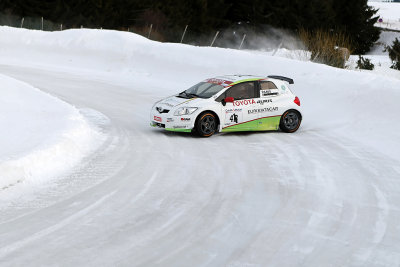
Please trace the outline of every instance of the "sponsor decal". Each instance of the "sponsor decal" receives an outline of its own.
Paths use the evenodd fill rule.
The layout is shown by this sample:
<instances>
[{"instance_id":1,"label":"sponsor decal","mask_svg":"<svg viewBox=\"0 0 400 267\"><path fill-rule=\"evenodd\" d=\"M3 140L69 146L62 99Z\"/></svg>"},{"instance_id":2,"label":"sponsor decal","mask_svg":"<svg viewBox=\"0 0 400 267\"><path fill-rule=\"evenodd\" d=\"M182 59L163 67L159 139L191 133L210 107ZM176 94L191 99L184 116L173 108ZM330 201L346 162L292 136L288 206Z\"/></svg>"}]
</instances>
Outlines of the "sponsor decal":
<instances>
[{"instance_id":1,"label":"sponsor decal","mask_svg":"<svg viewBox=\"0 0 400 267\"><path fill-rule=\"evenodd\" d=\"M234 107L235 106L248 105L252 104L256 104L255 100L253 99L248 99L244 100L238 100L233 102Z\"/></svg>"},{"instance_id":2,"label":"sponsor decal","mask_svg":"<svg viewBox=\"0 0 400 267\"><path fill-rule=\"evenodd\" d=\"M242 109L240 108L236 108L232 109L228 109L227 108L226 113L228 113L242 112Z\"/></svg>"},{"instance_id":3,"label":"sponsor decal","mask_svg":"<svg viewBox=\"0 0 400 267\"><path fill-rule=\"evenodd\" d=\"M181 121L190 121L190 118L181 118Z\"/></svg>"},{"instance_id":4,"label":"sponsor decal","mask_svg":"<svg viewBox=\"0 0 400 267\"><path fill-rule=\"evenodd\" d=\"M154 121L161 122L162 122L162 118L157 116L154 116Z\"/></svg>"},{"instance_id":5,"label":"sponsor decal","mask_svg":"<svg viewBox=\"0 0 400 267\"><path fill-rule=\"evenodd\" d=\"M224 87L226 87L233 83L234 82L220 79L211 78L213 79L210 79L206 80L206 82L220 85Z\"/></svg>"},{"instance_id":6,"label":"sponsor decal","mask_svg":"<svg viewBox=\"0 0 400 267\"><path fill-rule=\"evenodd\" d=\"M282 84L281 89L285 91L286 89L285 85L283 85Z\"/></svg>"},{"instance_id":7,"label":"sponsor decal","mask_svg":"<svg viewBox=\"0 0 400 267\"><path fill-rule=\"evenodd\" d=\"M265 97L267 96L276 95L278 94L278 90L276 89L268 89L266 90L261 90L261 96Z\"/></svg>"},{"instance_id":8,"label":"sponsor decal","mask_svg":"<svg viewBox=\"0 0 400 267\"><path fill-rule=\"evenodd\" d=\"M263 105L265 103L272 103L272 99L264 99L260 100L257 100L257 104L259 104Z\"/></svg>"},{"instance_id":9,"label":"sponsor decal","mask_svg":"<svg viewBox=\"0 0 400 267\"><path fill-rule=\"evenodd\" d=\"M248 110L248 114L255 114L269 112L278 111L278 107L269 107L265 108L257 109Z\"/></svg>"},{"instance_id":10,"label":"sponsor decal","mask_svg":"<svg viewBox=\"0 0 400 267\"><path fill-rule=\"evenodd\" d=\"M174 129L184 129L187 127L185 126L173 126Z\"/></svg>"},{"instance_id":11,"label":"sponsor decal","mask_svg":"<svg viewBox=\"0 0 400 267\"><path fill-rule=\"evenodd\" d=\"M239 123L243 121L243 114L242 109L231 109L226 111L225 120L225 121L224 125L227 126L227 125L231 125Z\"/></svg>"},{"instance_id":12,"label":"sponsor decal","mask_svg":"<svg viewBox=\"0 0 400 267\"><path fill-rule=\"evenodd\" d=\"M175 120L172 118L167 118L167 122L173 122Z\"/></svg>"}]
</instances>

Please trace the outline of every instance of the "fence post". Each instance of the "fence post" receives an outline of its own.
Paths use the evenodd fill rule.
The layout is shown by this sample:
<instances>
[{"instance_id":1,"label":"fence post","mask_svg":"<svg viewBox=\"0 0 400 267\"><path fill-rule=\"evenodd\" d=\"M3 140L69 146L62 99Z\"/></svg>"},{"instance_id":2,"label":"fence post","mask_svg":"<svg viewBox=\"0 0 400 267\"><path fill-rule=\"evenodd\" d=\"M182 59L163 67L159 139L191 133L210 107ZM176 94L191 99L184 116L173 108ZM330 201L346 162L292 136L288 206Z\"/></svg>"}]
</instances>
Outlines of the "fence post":
<instances>
[{"instance_id":1,"label":"fence post","mask_svg":"<svg viewBox=\"0 0 400 267\"><path fill-rule=\"evenodd\" d=\"M151 32L152 30L153 24L151 24L150 27L148 35L148 37L146 38L150 39Z\"/></svg>"},{"instance_id":2,"label":"fence post","mask_svg":"<svg viewBox=\"0 0 400 267\"><path fill-rule=\"evenodd\" d=\"M183 33L181 39L180 43L182 43L188 27L188 25L186 25Z\"/></svg>"},{"instance_id":3,"label":"fence post","mask_svg":"<svg viewBox=\"0 0 400 267\"><path fill-rule=\"evenodd\" d=\"M83 29L83 25L81 25L81 29Z\"/></svg>"},{"instance_id":4,"label":"fence post","mask_svg":"<svg viewBox=\"0 0 400 267\"><path fill-rule=\"evenodd\" d=\"M63 29L63 27L61 23L60 25L60 31L64 30Z\"/></svg>"},{"instance_id":5,"label":"fence post","mask_svg":"<svg viewBox=\"0 0 400 267\"><path fill-rule=\"evenodd\" d=\"M25 18L22 18L21 23L21 29L23 27L24 19Z\"/></svg>"},{"instance_id":6,"label":"fence post","mask_svg":"<svg viewBox=\"0 0 400 267\"><path fill-rule=\"evenodd\" d=\"M42 32L43 30L44 26L43 28L44 20L42 16L41 18L41 28Z\"/></svg>"},{"instance_id":7,"label":"fence post","mask_svg":"<svg viewBox=\"0 0 400 267\"><path fill-rule=\"evenodd\" d=\"M275 55L282 46L283 44L282 40L281 42L277 48L275 50L272 55L272 56L276 56Z\"/></svg>"},{"instance_id":8,"label":"fence post","mask_svg":"<svg viewBox=\"0 0 400 267\"><path fill-rule=\"evenodd\" d=\"M239 47L239 51L241 49L243 44L246 37L246 34L244 34L241 42Z\"/></svg>"},{"instance_id":9,"label":"fence post","mask_svg":"<svg viewBox=\"0 0 400 267\"><path fill-rule=\"evenodd\" d=\"M210 45L210 47L212 47L219 33L219 31L217 31L215 36Z\"/></svg>"}]
</instances>

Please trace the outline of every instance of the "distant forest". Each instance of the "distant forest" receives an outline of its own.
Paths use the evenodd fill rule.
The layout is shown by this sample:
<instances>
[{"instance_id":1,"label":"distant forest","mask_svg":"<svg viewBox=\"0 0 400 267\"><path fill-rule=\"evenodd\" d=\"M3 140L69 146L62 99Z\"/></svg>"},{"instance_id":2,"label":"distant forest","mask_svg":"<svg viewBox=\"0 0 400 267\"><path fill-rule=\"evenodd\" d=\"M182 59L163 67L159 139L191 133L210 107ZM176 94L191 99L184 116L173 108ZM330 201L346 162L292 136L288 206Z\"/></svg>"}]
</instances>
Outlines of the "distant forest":
<instances>
[{"instance_id":1,"label":"distant forest","mask_svg":"<svg viewBox=\"0 0 400 267\"><path fill-rule=\"evenodd\" d=\"M0 13L7 15L14 15L22 17L42 17L55 23L63 24L65 28L80 27L81 25L92 28L118 29L122 30L133 29L144 34L152 23L155 37L163 41L178 42L185 26L189 24L188 40L193 40L198 36L208 36L220 30L228 29L249 30L262 34L266 25L295 32L300 29L313 30L322 29L333 32L345 32L351 39L356 53L362 54L368 51L373 44L379 37L380 31L373 26L377 20L376 11L367 5L367 0L245 0L157 0L71 0L67 1L59 0L0 0Z\"/></svg>"}]
</instances>

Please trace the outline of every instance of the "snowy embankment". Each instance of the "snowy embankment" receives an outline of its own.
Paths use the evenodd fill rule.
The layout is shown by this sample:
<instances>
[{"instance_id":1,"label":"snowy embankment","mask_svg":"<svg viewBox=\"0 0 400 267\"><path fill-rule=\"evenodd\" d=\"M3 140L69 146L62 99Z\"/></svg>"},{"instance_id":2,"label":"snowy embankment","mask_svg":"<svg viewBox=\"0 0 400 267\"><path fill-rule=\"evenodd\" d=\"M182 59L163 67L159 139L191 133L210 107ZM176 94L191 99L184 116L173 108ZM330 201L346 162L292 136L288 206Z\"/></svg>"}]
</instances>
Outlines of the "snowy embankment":
<instances>
[{"instance_id":1,"label":"snowy embankment","mask_svg":"<svg viewBox=\"0 0 400 267\"><path fill-rule=\"evenodd\" d=\"M82 116L77 109L62 101L38 90L27 84L0 74L0 123L1 127L0 136L0 189L4 188L19 182L30 183L39 183L62 173L78 163L80 159L84 156L100 142L102 137Z\"/></svg>"}]
</instances>

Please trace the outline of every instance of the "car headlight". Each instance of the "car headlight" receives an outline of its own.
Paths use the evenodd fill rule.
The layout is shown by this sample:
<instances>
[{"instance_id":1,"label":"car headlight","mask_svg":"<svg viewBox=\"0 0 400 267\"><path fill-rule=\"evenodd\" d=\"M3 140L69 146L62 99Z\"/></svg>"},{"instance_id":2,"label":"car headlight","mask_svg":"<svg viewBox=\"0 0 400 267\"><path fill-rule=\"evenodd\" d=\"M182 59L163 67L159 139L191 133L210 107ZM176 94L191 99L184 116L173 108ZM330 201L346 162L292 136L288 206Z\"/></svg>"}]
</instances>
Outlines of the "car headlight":
<instances>
[{"instance_id":1,"label":"car headlight","mask_svg":"<svg viewBox=\"0 0 400 267\"><path fill-rule=\"evenodd\" d=\"M179 116L192 114L194 112L199 108L195 107L180 107L182 108L178 108L174 113L175 116Z\"/></svg>"}]
</instances>

